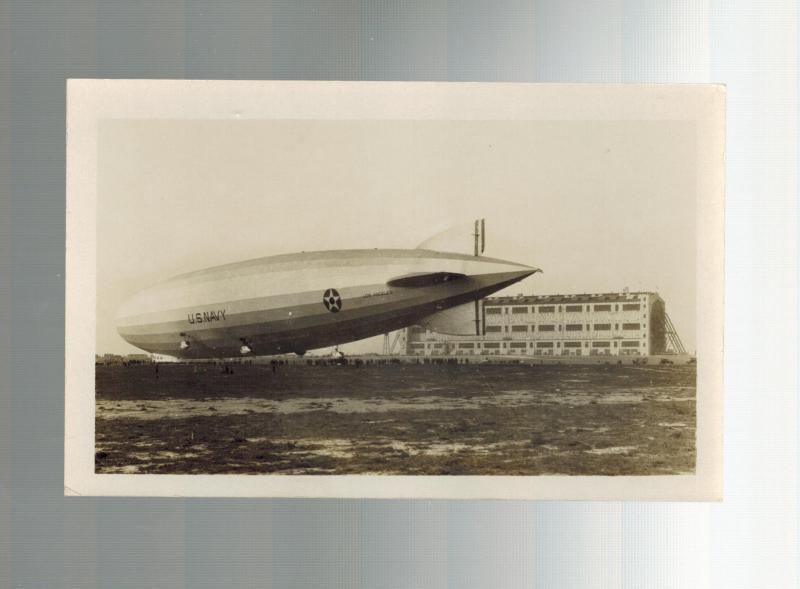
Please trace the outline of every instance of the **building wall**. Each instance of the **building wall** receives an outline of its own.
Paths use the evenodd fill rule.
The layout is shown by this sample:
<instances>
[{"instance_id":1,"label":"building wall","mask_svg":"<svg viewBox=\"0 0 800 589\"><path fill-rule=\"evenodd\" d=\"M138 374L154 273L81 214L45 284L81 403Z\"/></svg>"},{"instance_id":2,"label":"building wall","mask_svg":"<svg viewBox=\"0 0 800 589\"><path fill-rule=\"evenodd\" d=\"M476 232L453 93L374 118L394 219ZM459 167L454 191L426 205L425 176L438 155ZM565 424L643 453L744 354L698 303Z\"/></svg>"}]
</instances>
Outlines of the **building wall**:
<instances>
[{"instance_id":1,"label":"building wall","mask_svg":"<svg viewBox=\"0 0 800 589\"><path fill-rule=\"evenodd\" d=\"M414 355L520 355L543 356L648 355L665 352L665 308L663 300L655 293L603 293L605 294L502 297L488 298L483 301L484 336L452 336L435 333L417 327L408 329L407 353Z\"/></svg>"}]
</instances>

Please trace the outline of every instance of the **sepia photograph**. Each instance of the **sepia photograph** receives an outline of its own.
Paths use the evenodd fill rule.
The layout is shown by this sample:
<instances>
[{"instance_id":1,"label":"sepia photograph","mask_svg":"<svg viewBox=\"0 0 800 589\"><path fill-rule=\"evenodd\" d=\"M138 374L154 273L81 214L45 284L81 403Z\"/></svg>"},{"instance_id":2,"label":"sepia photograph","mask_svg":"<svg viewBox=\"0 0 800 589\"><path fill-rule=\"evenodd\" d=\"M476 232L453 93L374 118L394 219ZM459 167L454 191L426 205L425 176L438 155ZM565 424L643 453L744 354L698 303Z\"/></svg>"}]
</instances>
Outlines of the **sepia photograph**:
<instances>
[{"instance_id":1,"label":"sepia photograph","mask_svg":"<svg viewBox=\"0 0 800 589\"><path fill-rule=\"evenodd\" d=\"M458 84L100 82L72 81L68 98L68 258L76 261L68 288L67 477L71 469L69 435L80 427L80 473L111 493L118 479L147 494L145 482L158 480L153 494L195 494L187 486L201 474L232 483L208 494L257 494L290 496L393 496L719 499L721 464L722 195L724 94L718 87L600 87ZM88 323L70 323L70 309L89 318Z\"/></svg>"},{"instance_id":2,"label":"sepia photograph","mask_svg":"<svg viewBox=\"0 0 800 589\"><path fill-rule=\"evenodd\" d=\"M277 2L0 0L0 551L0 587L485 589L633 587L723 589L798 587L798 573L798 164L797 2L412 2L311 0Z\"/></svg>"}]
</instances>

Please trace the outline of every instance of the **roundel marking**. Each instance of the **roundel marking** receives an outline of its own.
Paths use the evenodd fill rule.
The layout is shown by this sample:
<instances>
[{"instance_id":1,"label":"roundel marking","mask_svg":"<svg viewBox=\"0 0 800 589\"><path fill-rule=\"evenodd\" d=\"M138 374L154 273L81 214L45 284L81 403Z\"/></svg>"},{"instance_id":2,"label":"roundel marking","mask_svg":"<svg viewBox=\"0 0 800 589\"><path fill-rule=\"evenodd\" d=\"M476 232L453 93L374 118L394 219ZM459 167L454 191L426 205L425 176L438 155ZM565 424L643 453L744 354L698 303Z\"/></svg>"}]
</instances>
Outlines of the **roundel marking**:
<instances>
[{"instance_id":1,"label":"roundel marking","mask_svg":"<svg viewBox=\"0 0 800 589\"><path fill-rule=\"evenodd\" d=\"M323 302L326 308L331 312L336 313L340 311L342 307L342 300L337 290L333 288L328 288L323 295Z\"/></svg>"}]
</instances>

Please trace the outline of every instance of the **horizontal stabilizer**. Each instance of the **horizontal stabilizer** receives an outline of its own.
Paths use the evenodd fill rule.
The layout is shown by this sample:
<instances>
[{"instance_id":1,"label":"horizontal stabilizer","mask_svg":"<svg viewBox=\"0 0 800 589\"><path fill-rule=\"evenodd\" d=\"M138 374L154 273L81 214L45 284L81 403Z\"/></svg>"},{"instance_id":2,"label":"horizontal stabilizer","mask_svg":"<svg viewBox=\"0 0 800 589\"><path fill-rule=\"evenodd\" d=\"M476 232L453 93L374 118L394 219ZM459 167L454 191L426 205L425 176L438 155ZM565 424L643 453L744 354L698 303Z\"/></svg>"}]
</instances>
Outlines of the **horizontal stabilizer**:
<instances>
[{"instance_id":1,"label":"horizontal stabilizer","mask_svg":"<svg viewBox=\"0 0 800 589\"><path fill-rule=\"evenodd\" d=\"M414 273L401 276L390 279L387 283L388 286L397 287L423 287L436 285L447 282L466 278L465 274L446 272L430 272L428 273Z\"/></svg>"},{"instance_id":2,"label":"horizontal stabilizer","mask_svg":"<svg viewBox=\"0 0 800 589\"><path fill-rule=\"evenodd\" d=\"M425 328L438 333L450 335L476 335L475 321L474 302L468 303L437 312L418 321L418 325Z\"/></svg>"}]
</instances>

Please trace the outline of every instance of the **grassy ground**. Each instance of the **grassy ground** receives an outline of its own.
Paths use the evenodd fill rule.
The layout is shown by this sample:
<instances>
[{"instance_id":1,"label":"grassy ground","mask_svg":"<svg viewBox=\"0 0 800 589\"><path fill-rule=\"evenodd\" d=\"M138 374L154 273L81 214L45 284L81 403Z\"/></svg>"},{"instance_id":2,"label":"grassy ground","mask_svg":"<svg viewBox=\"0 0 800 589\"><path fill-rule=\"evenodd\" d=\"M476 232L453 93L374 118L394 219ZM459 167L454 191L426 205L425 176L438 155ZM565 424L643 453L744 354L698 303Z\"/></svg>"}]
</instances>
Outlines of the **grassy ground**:
<instances>
[{"instance_id":1,"label":"grassy ground","mask_svg":"<svg viewBox=\"0 0 800 589\"><path fill-rule=\"evenodd\" d=\"M356 367L332 366L279 366L275 374L269 365L234 365L232 375L220 365L165 365L155 366L97 366L96 472L167 473L393 474L626 475L693 473L695 461L695 366L622 366L422 365L406 364Z\"/></svg>"}]
</instances>

